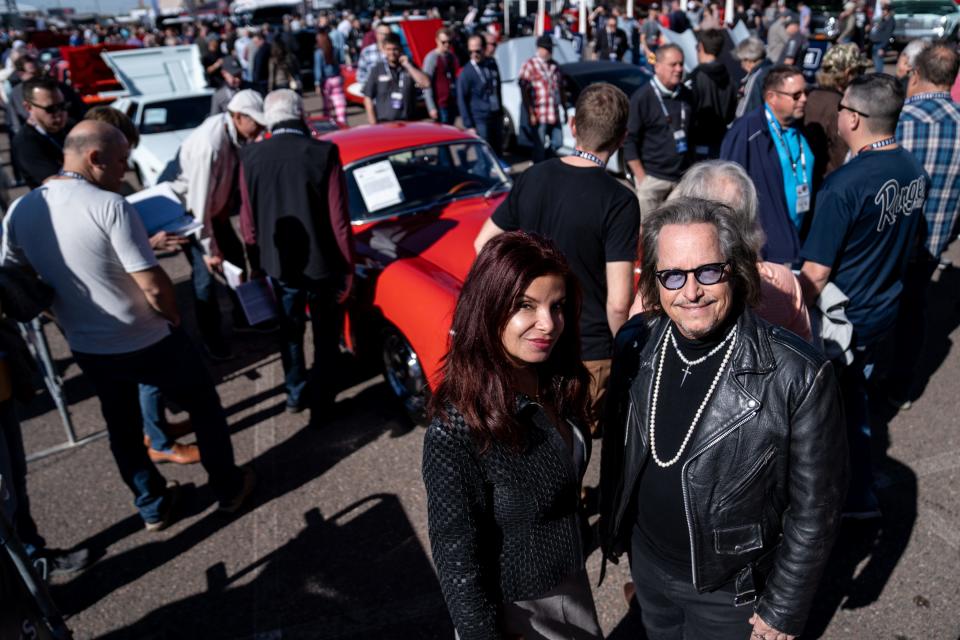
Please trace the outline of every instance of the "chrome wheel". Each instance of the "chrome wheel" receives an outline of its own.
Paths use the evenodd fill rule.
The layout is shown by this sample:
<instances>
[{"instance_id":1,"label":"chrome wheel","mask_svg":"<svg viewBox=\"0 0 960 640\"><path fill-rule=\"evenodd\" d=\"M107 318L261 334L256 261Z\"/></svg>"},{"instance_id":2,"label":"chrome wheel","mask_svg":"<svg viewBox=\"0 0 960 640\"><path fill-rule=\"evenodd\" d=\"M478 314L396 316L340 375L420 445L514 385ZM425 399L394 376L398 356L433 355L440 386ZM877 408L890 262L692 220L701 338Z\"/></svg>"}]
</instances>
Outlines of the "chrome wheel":
<instances>
[{"instance_id":1,"label":"chrome wheel","mask_svg":"<svg viewBox=\"0 0 960 640\"><path fill-rule=\"evenodd\" d=\"M393 392L402 403L406 413L416 425L425 421L427 401L429 397L429 389L417 354L402 334L393 327L389 327L385 330L383 342L383 357L385 377Z\"/></svg>"}]
</instances>

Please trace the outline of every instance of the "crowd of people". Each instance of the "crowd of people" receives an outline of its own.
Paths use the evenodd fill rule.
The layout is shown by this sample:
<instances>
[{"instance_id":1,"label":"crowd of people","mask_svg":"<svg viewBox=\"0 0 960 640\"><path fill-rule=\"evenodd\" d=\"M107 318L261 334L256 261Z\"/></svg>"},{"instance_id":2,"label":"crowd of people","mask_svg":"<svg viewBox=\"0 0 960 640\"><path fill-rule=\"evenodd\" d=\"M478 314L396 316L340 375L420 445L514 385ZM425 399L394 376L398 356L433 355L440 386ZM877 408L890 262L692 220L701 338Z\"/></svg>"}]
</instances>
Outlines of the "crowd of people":
<instances>
[{"instance_id":1,"label":"crowd of people","mask_svg":"<svg viewBox=\"0 0 960 640\"><path fill-rule=\"evenodd\" d=\"M572 154L558 158L566 116L563 72L552 56L566 18L558 16L555 35L541 35L517 74L533 160L474 239L477 256L457 301L442 381L432 395L423 459L433 560L459 638L596 638L602 635L583 563L596 544L610 562L626 553L634 581L625 588L651 638L709 637L784 640L801 634L842 518L881 518L871 459L870 395L907 410L916 398L929 283L956 233L960 196L960 108L954 98L960 61L954 44L917 40L900 52L893 75L884 73L893 24L888 4L868 24L850 2L811 85L802 67L811 27L811 8L736 4L736 16L752 33L734 45L716 4L675 3L635 20L617 7L594 10L588 57L651 68L651 80L630 95L602 81L581 90L569 126L576 143ZM3 217L0 312L25 323L47 307L99 399L114 459L147 531L163 530L178 518L179 488L157 473L155 462L202 463L224 514L235 514L249 503L257 480L252 468L235 465L225 413L202 358L229 359L214 275L229 261L250 279L269 278L277 295L278 323L251 327L233 299L233 328L276 334L289 413L309 410L311 427L321 427L331 414L343 307L351 292L354 254L344 174L337 147L312 135L303 104L304 74L295 33L314 30L312 82L328 116L346 127L342 65L355 64L368 124L427 118L471 131L502 155L504 107L495 31L442 28L418 67L389 22L323 14L288 17L279 29L187 26L181 32L99 27L70 33L71 43L121 42L139 47L195 41L213 93L210 116L183 141L171 186L203 228L197 237L149 234L123 193L129 150L138 144L137 126L109 106L86 110L70 85L45 74L27 45L6 35L4 92L15 179L31 189ZM2 506L30 554L55 573L79 571L91 561L85 549L47 550L28 509L24 453L14 403L31 397L29 360L15 331L0 331L0 475L14 483ZM189 260L199 346L184 333L170 280L155 255L176 251ZM602 439L598 526L586 526L581 483L596 439ZM696 64L663 30L696 33ZM168 399L190 414L187 422L166 421ZM307 372L303 340L310 322L315 365ZM616 179L606 165L619 152L628 180ZM196 445L177 441L195 431Z\"/></svg>"}]
</instances>

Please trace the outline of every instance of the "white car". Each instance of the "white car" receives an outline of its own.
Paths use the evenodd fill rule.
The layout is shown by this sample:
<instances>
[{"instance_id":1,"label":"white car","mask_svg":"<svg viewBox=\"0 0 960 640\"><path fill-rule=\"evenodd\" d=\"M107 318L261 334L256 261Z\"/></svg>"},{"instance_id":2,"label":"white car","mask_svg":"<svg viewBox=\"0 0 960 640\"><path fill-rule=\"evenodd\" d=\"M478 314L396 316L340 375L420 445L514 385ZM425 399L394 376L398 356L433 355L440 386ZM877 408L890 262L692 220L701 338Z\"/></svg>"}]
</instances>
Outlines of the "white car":
<instances>
[{"instance_id":1,"label":"white car","mask_svg":"<svg viewBox=\"0 0 960 640\"><path fill-rule=\"evenodd\" d=\"M209 116L213 90L207 87L199 51L196 45L175 46L137 49L102 53L102 57L126 90L111 106L129 115L140 132L140 144L131 152L130 163L144 188L155 185L164 173L174 166L180 145L190 132Z\"/></svg>"},{"instance_id":2,"label":"white car","mask_svg":"<svg viewBox=\"0 0 960 640\"><path fill-rule=\"evenodd\" d=\"M564 84L564 97L569 103L564 106L565 114L562 130L562 146L556 151L560 156L573 154L575 143L569 123L575 113L574 105L581 91L590 84L596 82L608 82L624 91L628 98L638 89L649 82L652 74L646 69L626 63L607 61L580 61L570 42L554 37L553 58L560 66ZM521 94L517 77L524 61L534 55L536 49L534 36L510 40L499 46L495 55L501 75L504 113L504 140L507 145L514 143L529 147L532 143L522 130L523 115ZM619 151L611 156L606 167L610 172L619 175L625 173L620 161Z\"/></svg>"}]
</instances>

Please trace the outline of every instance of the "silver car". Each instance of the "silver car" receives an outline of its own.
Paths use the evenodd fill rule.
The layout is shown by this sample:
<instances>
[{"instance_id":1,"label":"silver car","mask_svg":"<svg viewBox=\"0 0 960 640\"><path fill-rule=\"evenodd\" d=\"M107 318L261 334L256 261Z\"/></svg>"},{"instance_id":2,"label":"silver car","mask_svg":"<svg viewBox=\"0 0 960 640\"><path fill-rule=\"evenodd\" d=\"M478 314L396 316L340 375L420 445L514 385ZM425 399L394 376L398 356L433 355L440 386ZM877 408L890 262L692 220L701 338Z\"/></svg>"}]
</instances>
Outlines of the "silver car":
<instances>
[{"instance_id":1,"label":"silver car","mask_svg":"<svg viewBox=\"0 0 960 640\"><path fill-rule=\"evenodd\" d=\"M894 33L894 44L900 47L915 39L924 38L958 40L958 27L960 27L960 7L952 0L898 0L891 3L894 11L895 26Z\"/></svg>"}]
</instances>

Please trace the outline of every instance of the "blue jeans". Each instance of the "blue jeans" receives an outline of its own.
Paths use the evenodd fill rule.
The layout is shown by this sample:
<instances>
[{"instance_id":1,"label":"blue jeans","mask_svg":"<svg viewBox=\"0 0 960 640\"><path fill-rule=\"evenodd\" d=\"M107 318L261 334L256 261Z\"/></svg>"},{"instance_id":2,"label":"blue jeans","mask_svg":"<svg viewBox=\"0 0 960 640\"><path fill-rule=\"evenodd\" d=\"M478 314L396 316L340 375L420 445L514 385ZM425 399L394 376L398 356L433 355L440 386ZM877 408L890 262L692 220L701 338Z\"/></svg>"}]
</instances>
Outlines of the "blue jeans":
<instances>
[{"instance_id":1,"label":"blue jeans","mask_svg":"<svg viewBox=\"0 0 960 640\"><path fill-rule=\"evenodd\" d=\"M850 459L850 482L844 511L861 511L877 506L874 491L873 469L871 452L872 432L869 416L867 381L871 379L880 362L882 347L890 338L889 334L871 343L853 347L854 360L850 365L841 367L839 371L839 381L844 407Z\"/></svg>"},{"instance_id":2,"label":"blue jeans","mask_svg":"<svg viewBox=\"0 0 960 640\"><path fill-rule=\"evenodd\" d=\"M502 138L502 114L499 112L485 119L478 120L474 123L477 134L489 144L497 156L501 156L503 143Z\"/></svg>"},{"instance_id":3,"label":"blue jeans","mask_svg":"<svg viewBox=\"0 0 960 640\"><path fill-rule=\"evenodd\" d=\"M142 438L142 418L138 396L138 385L152 385L187 411L194 426L203 467L207 471L212 488L219 501L227 500L237 495L242 485L242 473L235 464L227 421L213 382L198 352L181 329L173 329L170 335L145 349L121 354L88 354L75 352L74 356L83 373L90 379L99 398L109 436L111 449L122 478L134 495L134 502L145 522L157 522L166 508L167 493L164 480L148 457Z\"/></svg>"},{"instance_id":4,"label":"blue jeans","mask_svg":"<svg viewBox=\"0 0 960 640\"><path fill-rule=\"evenodd\" d=\"M288 406L308 406L311 410L311 420L318 420L323 412L331 407L336 394L335 383L342 322L342 310L336 300L336 285L331 280L311 281L294 284L273 280L274 289L279 299L280 323L279 335L281 358L284 371ZM308 320L307 310L308 306L314 346L314 364L308 375L303 344L304 334Z\"/></svg>"},{"instance_id":5,"label":"blue jeans","mask_svg":"<svg viewBox=\"0 0 960 640\"><path fill-rule=\"evenodd\" d=\"M457 113L455 106L441 107L437 106L438 116L438 123L451 125L454 123Z\"/></svg>"},{"instance_id":6,"label":"blue jeans","mask_svg":"<svg viewBox=\"0 0 960 640\"><path fill-rule=\"evenodd\" d=\"M924 340L927 318L927 294L932 276L937 268L939 261L925 254L923 257L909 262L904 275L893 348L893 362L885 382L886 390L900 400L913 400L915 393L916 375L920 359L923 354Z\"/></svg>"},{"instance_id":7,"label":"blue jeans","mask_svg":"<svg viewBox=\"0 0 960 640\"><path fill-rule=\"evenodd\" d=\"M216 290L216 280L206 267L203 249L199 241L193 236L183 253L191 264L195 315L200 335L204 343L218 350L225 346L221 328L221 315ZM213 219L212 229L224 258L239 267L244 268L244 259L243 248L233 229L229 219ZM233 291L228 288L228 294L233 304L234 321L241 323L245 322L240 305Z\"/></svg>"},{"instance_id":8,"label":"blue jeans","mask_svg":"<svg viewBox=\"0 0 960 640\"><path fill-rule=\"evenodd\" d=\"M4 516L11 525L30 558L45 547L45 542L38 532L36 524L32 518L26 486L27 465L21 430L13 400L8 400L0 403L0 472L3 487L0 491L8 496L0 504Z\"/></svg>"},{"instance_id":9,"label":"blue jeans","mask_svg":"<svg viewBox=\"0 0 960 640\"><path fill-rule=\"evenodd\" d=\"M873 47L872 56L875 69L876 73L883 73L884 69L884 56L885 50L877 44L874 44Z\"/></svg>"},{"instance_id":10,"label":"blue jeans","mask_svg":"<svg viewBox=\"0 0 960 640\"><path fill-rule=\"evenodd\" d=\"M536 128L536 134L533 138L534 142L533 153L533 158L534 164L554 156L556 151L562 144L562 128L559 123L553 124L539 123Z\"/></svg>"},{"instance_id":11,"label":"blue jeans","mask_svg":"<svg viewBox=\"0 0 960 640\"><path fill-rule=\"evenodd\" d=\"M176 441L169 437L165 430L167 423L165 413L165 402L163 396L157 386L140 384L139 389L139 401L143 422L144 433L149 437L151 442L150 446L154 451L170 452Z\"/></svg>"}]
</instances>

